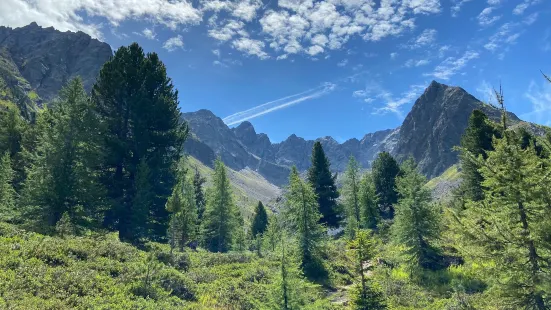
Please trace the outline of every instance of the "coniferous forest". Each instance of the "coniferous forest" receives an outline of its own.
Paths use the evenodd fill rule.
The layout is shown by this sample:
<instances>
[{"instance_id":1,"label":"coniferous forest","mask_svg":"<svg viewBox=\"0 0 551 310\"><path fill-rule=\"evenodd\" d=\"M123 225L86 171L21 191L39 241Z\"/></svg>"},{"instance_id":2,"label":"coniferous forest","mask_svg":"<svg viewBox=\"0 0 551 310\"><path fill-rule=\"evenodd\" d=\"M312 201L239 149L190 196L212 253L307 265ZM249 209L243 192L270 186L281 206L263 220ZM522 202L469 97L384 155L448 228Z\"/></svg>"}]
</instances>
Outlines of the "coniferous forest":
<instances>
[{"instance_id":1,"label":"coniferous forest","mask_svg":"<svg viewBox=\"0 0 551 310\"><path fill-rule=\"evenodd\" d=\"M53 101L29 115L18 110L16 103L0 100L0 309L449 309L551 309L551 129L534 132L510 122L501 90L494 93L502 119L496 123L480 110L473 110L457 151L462 182L447 197L436 199L413 158L396 158L382 151L367 171L351 156L344 174L336 175L319 141L313 145L310 168L304 173L293 167L278 208L258 202L240 206L221 157L214 161L212 175L203 175L182 149L191 132L181 116L178 94L159 57L135 44L119 48L101 70L91 92L86 92L80 79L69 80Z\"/></svg>"}]
</instances>

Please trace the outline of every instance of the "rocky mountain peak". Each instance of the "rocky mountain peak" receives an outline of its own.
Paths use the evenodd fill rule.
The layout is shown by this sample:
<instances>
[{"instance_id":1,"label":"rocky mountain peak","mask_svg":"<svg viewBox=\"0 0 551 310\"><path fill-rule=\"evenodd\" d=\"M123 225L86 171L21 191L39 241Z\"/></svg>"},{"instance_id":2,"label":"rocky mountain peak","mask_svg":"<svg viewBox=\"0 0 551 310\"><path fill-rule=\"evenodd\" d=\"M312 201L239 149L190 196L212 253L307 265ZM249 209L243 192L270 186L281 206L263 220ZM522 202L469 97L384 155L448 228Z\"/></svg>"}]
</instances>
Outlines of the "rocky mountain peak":
<instances>
[{"instance_id":1,"label":"rocky mountain peak","mask_svg":"<svg viewBox=\"0 0 551 310\"><path fill-rule=\"evenodd\" d=\"M13 28L0 26L0 50L3 51L0 62L12 64L17 70L15 74L20 75L29 85L29 89L18 89L26 93L33 92L32 96L39 104L53 99L64 84L75 77L80 76L86 89L90 90L102 66L112 55L112 51L109 45L99 41L82 32L63 32L56 30L52 27L44 28L34 22L26 26L18 28Z\"/></svg>"}]
</instances>

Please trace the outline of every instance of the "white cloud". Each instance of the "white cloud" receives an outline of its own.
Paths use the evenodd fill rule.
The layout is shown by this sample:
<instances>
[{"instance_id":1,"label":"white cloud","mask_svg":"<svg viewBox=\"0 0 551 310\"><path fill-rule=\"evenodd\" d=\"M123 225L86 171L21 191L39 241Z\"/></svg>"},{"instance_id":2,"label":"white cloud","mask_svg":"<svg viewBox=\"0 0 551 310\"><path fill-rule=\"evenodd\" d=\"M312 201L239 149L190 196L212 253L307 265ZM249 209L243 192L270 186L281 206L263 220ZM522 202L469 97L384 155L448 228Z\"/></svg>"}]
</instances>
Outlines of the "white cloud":
<instances>
[{"instance_id":1,"label":"white cloud","mask_svg":"<svg viewBox=\"0 0 551 310\"><path fill-rule=\"evenodd\" d=\"M449 45L444 45L439 48L439 57L442 58L446 55L444 54L451 49L451 46Z\"/></svg>"},{"instance_id":2,"label":"white cloud","mask_svg":"<svg viewBox=\"0 0 551 310\"><path fill-rule=\"evenodd\" d=\"M416 60L410 59L409 59L405 64L406 67L418 67L426 65L427 65L431 62L427 59Z\"/></svg>"},{"instance_id":3,"label":"white cloud","mask_svg":"<svg viewBox=\"0 0 551 310\"><path fill-rule=\"evenodd\" d=\"M501 19L502 16L496 15L498 16L491 16L492 12L494 11L494 7L486 7L478 16L478 21L481 26L488 26L493 24L500 19Z\"/></svg>"},{"instance_id":4,"label":"white cloud","mask_svg":"<svg viewBox=\"0 0 551 310\"><path fill-rule=\"evenodd\" d=\"M391 52L393 53L390 53L390 57L391 59L395 59L398 55L399 54L395 52Z\"/></svg>"},{"instance_id":5,"label":"white cloud","mask_svg":"<svg viewBox=\"0 0 551 310\"><path fill-rule=\"evenodd\" d=\"M174 51L179 48L183 48L184 44L183 40L181 35L177 35L176 37L169 38L168 40L164 42L163 47L165 49L169 51L170 52Z\"/></svg>"},{"instance_id":6,"label":"white cloud","mask_svg":"<svg viewBox=\"0 0 551 310\"><path fill-rule=\"evenodd\" d=\"M248 35L244 29L245 25L243 22L235 20L230 20L222 26L216 26L208 31L208 35L213 38L220 41L228 41L234 37L239 35L247 37Z\"/></svg>"},{"instance_id":7,"label":"white cloud","mask_svg":"<svg viewBox=\"0 0 551 310\"><path fill-rule=\"evenodd\" d=\"M484 47L486 49L493 52L497 51L504 50L504 46L507 45L515 44L517 39L520 37L521 33L519 29L519 23L506 23L498 28L497 32L490 37L488 43L485 44Z\"/></svg>"},{"instance_id":8,"label":"white cloud","mask_svg":"<svg viewBox=\"0 0 551 310\"><path fill-rule=\"evenodd\" d=\"M528 24L526 25L531 25L536 22L539 16L539 12L535 12L526 17L523 21L523 23Z\"/></svg>"},{"instance_id":9,"label":"white cloud","mask_svg":"<svg viewBox=\"0 0 551 310\"><path fill-rule=\"evenodd\" d=\"M156 34L153 29L146 28L142 31L142 35L146 38L151 40L155 39L156 35Z\"/></svg>"},{"instance_id":10,"label":"white cloud","mask_svg":"<svg viewBox=\"0 0 551 310\"><path fill-rule=\"evenodd\" d=\"M532 110L528 113L521 115L522 118L527 120L533 122L549 126L551 125L551 83L546 81L542 82L544 84L539 84L532 80L527 90L523 96L528 99L532 106Z\"/></svg>"},{"instance_id":11,"label":"white cloud","mask_svg":"<svg viewBox=\"0 0 551 310\"><path fill-rule=\"evenodd\" d=\"M119 0L35 0L31 1L21 0L1 0L0 5L0 24L15 27L21 27L34 21L43 26L52 26L61 31L76 31L80 30L98 38L102 38L101 25L90 22L85 22L81 14L85 12L88 16L103 17L112 25L116 26L128 19L145 18L173 29L181 26L198 24L202 18L201 12L192 6L191 2L183 1L148 0L135 1Z\"/></svg>"},{"instance_id":12,"label":"white cloud","mask_svg":"<svg viewBox=\"0 0 551 310\"><path fill-rule=\"evenodd\" d=\"M324 51L324 49L320 46L316 45L312 45L314 46L309 47L306 53L310 55L310 56L314 56L320 53L323 53Z\"/></svg>"},{"instance_id":13,"label":"white cloud","mask_svg":"<svg viewBox=\"0 0 551 310\"><path fill-rule=\"evenodd\" d=\"M502 0L487 0L488 5L496 6L497 5L501 4Z\"/></svg>"},{"instance_id":14,"label":"white cloud","mask_svg":"<svg viewBox=\"0 0 551 310\"><path fill-rule=\"evenodd\" d=\"M358 98L362 98L367 96L368 94L366 90L357 90L353 92L352 96Z\"/></svg>"},{"instance_id":15,"label":"white cloud","mask_svg":"<svg viewBox=\"0 0 551 310\"><path fill-rule=\"evenodd\" d=\"M481 83L477 86L476 90L480 95L479 99L484 102L490 104L491 104L495 94L493 89L487 81L484 80L480 82Z\"/></svg>"},{"instance_id":16,"label":"white cloud","mask_svg":"<svg viewBox=\"0 0 551 310\"><path fill-rule=\"evenodd\" d=\"M524 2L519 4L514 8L513 13L513 14L518 15L522 15L529 7L537 4L541 2L541 0L525 0Z\"/></svg>"},{"instance_id":17,"label":"white cloud","mask_svg":"<svg viewBox=\"0 0 551 310\"><path fill-rule=\"evenodd\" d=\"M419 36L411 40L410 41L406 46L407 47L411 49L421 48L422 47L430 45L436 40L437 30L433 29L425 29Z\"/></svg>"},{"instance_id":18,"label":"white cloud","mask_svg":"<svg viewBox=\"0 0 551 310\"><path fill-rule=\"evenodd\" d=\"M338 63L337 62L337 66L341 67L345 67L348 63L348 59L344 59Z\"/></svg>"},{"instance_id":19,"label":"white cloud","mask_svg":"<svg viewBox=\"0 0 551 310\"><path fill-rule=\"evenodd\" d=\"M254 40L249 38L240 38L232 42L232 47L246 54L256 56L261 59L265 59L269 58L268 54L265 52L263 50L265 46L264 42L258 40Z\"/></svg>"},{"instance_id":20,"label":"white cloud","mask_svg":"<svg viewBox=\"0 0 551 310\"><path fill-rule=\"evenodd\" d=\"M269 113L295 105L305 101L317 98L325 95L331 92L336 88L336 84L327 82L318 87L310 89L306 91L279 99L259 105L244 111L238 112L224 118L223 121L228 125L234 125Z\"/></svg>"},{"instance_id":21,"label":"white cloud","mask_svg":"<svg viewBox=\"0 0 551 310\"><path fill-rule=\"evenodd\" d=\"M445 80L449 79L452 76L458 73L458 71L465 67L468 62L479 57L479 53L474 51L469 50L464 53L462 57L458 58L454 57L449 57L440 64L436 66L432 73L425 74L425 76L429 76Z\"/></svg>"},{"instance_id":22,"label":"white cloud","mask_svg":"<svg viewBox=\"0 0 551 310\"><path fill-rule=\"evenodd\" d=\"M471 0L455 0L455 4L452 6L451 11L453 17L456 17L460 11L463 5L468 2L473 1Z\"/></svg>"},{"instance_id":23,"label":"white cloud","mask_svg":"<svg viewBox=\"0 0 551 310\"><path fill-rule=\"evenodd\" d=\"M412 103L420 96L426 87L427 86L421 85L411 85L408 90L396 97L391 93L379 87L379 89L375 97L385 102L385 105L383 107L377 108L373 111L373 114L385 114L389 112L395 113L399 119L403 119L404 115L401 107L407 104Z\"/></svg>"},{"instance_id":24,"label":"white cloud","mask_svg":"<svg viewBox=\"0 0 551 310\"><path fill-rule=\"evenodd\" d=\"M221 54L220 50L219 49L216 49L212 50L212 53L218 58L220 58Z\"/></svg>"}]
</instances>

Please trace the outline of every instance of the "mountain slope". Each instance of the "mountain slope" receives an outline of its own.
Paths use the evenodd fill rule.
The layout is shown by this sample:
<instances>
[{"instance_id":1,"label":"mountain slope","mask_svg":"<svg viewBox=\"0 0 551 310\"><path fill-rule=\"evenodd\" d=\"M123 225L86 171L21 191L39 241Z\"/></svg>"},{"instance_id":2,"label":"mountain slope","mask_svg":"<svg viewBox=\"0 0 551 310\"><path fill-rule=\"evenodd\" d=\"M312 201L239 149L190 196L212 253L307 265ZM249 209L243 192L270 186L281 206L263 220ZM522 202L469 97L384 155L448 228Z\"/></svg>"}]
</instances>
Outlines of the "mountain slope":
<instances>
[{"instance_id":1,"label":"mountain slope","mask_svg":"<svg viewBox=\"0 0 551 310\"><path fill-rule=\"evenodd\" d=\"M86 89L90 90L102 65L111 57L112 53L110 46L97 40L82 32L60 32L52 27L42 28L35 23L19 28L12 28L0 26L0 78L4 81L0 83L0 87L6 92L12 92L12 98L7 98L15 101L24 111L29 108L29 101L21 102L21 94L25 94L32 101L39 104L53 99L64 84L71 79L80 76Z\"/></svg>"},{"instance_id":2,"label":"mountain slope","mask_svg":"<svg viewBox=\"0 0 551 310\"><path fill-rule=\"evenodd\" d=\"M341 144L331 137L324 137L319 139L331 163L331 167L334 172L344 172L350 156L354 156L364 168L369 168L379 152L388 151L400 160L411 156L417 161L422 172L430 178L437 176L457 162L457 155L452 148L459 144L461 137L468 123L469 116L474 109L479 109L486 113L491 120L499 120L500 114L499 109L483 103L459 87L449 86L433 81L418 99L400 127L367 134L360 140L351 139ZM266 134L256 132L252 124L246 121L231 129L219 118L206 109L190 113L185 113L183 117L189 123L194 138L186 144L188 152L207 165L211 165L215 157L219 156L230 167L236 171L248 167L276 185L285 184L288 171L291 166L295 166L301 171L305 171L310 165L310 153L315 140L306 140L293 134L280 143L271 143ZM516 115L509 113L511 123L515 124L521 122Z\"/></svg>"}]
</instances>

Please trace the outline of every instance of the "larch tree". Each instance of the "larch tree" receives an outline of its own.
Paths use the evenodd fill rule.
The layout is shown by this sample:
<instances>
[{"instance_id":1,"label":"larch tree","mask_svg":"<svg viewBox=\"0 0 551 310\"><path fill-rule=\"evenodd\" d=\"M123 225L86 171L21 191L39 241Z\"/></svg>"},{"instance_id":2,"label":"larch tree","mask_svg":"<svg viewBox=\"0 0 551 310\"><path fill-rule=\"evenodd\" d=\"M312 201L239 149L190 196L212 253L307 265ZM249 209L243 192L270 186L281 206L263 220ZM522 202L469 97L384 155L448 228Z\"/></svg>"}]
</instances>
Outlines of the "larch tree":
<instances>
[{"instance_id":1,"label":"larch tree","mask_svg":"<svg viewBox=\"0 0 551 310\"><path fill-rule=\"evenodd\" d=\"M362 227L372 230L376 230L377 226L380 221L380 212L378 206L378 198L373 180L372 173L365 173L362 178L360 184L360 190L359 195L361 214L361 219Z\"/></svg>"},{"instance_id":2,"label":"larch tree","mask_svg":"<svg viewBox=\"0 0 551 310\"><path fill-rule=\"evenodd\" d=\"M97 135L99 123L81 81L77 78L69 82L59 93L59 98L39 114L37 123L42 123L43 129L38 135L36 149L33 155L22 195L24 204L28 206L26 217L35 220L35 228L52 228L60 219L65 212L77 228L96 227L100 222L104 204L103 197L104 190L99 181L96 170L98 159L102 155Z\"/></svg>"},{"instance_id":3,"label":"larch tree","mask_svg":"<svg viewBox=\"0 0 551 310\"><path fill-rule=\"evenodd\" d=\"M331 173L329 160L327 158L320 142L316 141L313 146L311 158L311 166L308 171L308 180L314 189L314 191L317 196L317 201L321 215L320 222L330 227L338 227L340 219L340 213L337 201L339 194L335 182L336 177Z\"/></svg>"},{"instance_id":4,"label":"larch tree","mask_svg":"<svg viewBox=\"0 0 551 310\"><path fill-rule=\"evenodd\" d=\"M373 242L370 238L368 231L364 230L356 230L355 237L349 244L349 248L354 252L352 260L356 263L356 270L359 276L359 283L356 284L352 292L351 309L358 310L374 310L387 309L381 292L377 291L369 281L367 274L373 264L372 260L374 248Z\"/></svg>"},{"instance_id":5,"label":"larch tree","mask_svg":"<svg viewBox=\"0 0 551 310\"><path fill-rule=\"evenodd\" d=\"M400 168L396 160L387 152L379 153L372 166L372 171L376 192L379 198L379 204L384 218L389 219L394 218L394 209L393 205L398 202L398 194L396 191L396 179L400 172Z\"/></svg>"},{"instance_id":6,"label":"larch tree","mask_svg":"<svg viewBox=\"0 0 551 310\"><path fill-rule=\"evenodd\" d=\"M215 160L215 167L212 179L212 187L208 189L206 207L202 222L202 234L204 246L210 251L215 252L226 252L231 249L236 229L242 229L242 227L237 227L238 219L236 216L238 214L237 207L234 202L230 182L226 172L226 168L220 159Z\"/></svg>"},{"instance_id":7,"label":"larch tree","mask_svg":"<svg viewBox=\"0 0 551 310\"><path fill-rule=\"evenodd\" d=\"M112 206L106 216L104 225L119 231L120 240L134 242L146 236L149 240L162 241L166 240L169 213L164 206L176 182L176 167L182 153L182 148L187 132L187 125L181 121L178 105L178 94L166 72L166 67L155 53L144 54L142 49L136 42L129 46L119 48L111 59L103 65L92 91L92 96L95 111L101 121L102 146L104 154L101 167L103 183L107 189ZM136 184L140 180L144 181L143 186Z\"/></svg>"},{"instance_id":8,"label":"larch tree","mask_svg":"<svg viewBox=\"0 0 551 310\"><path fill-rule=\"evenodd\" d=\"M195 192L192 178L188 176L186 172L184 159L182 159L179 166L178 177L178 181L173 190L172 195L167 199L166 208L170 213L169 234L169 242L172 248L178 248L181 252L186 245L196 237L197 229L197 210L195 196Z\"/></svg>"},{"instance_id":9,"label":"larch tree","mask_svg":"<svg viewBox=\"0 0 551 310\"><path fill-rule=\"evenodd\" d=\"M22 187L22 184L26 177L26 173L25 169L28 164L28 160L24 154L25 137L27 133L29 126L27 122L21 115L20 111L15 104L5 101L0 101L0 130L0 154L9 153L12 167L14 174L13 184L15 189L19 193Z\"/></svg>"},{"instance_id":10,"label":"larch tree","mask_svg":"<svg viewBox=\"0 0 551 310\"><path fill-rule=\"evenodd\" d=\"M206 181L206 179L202 176L201 175L196 165L193 179L193 183L195 196L195 202L197 209L198 224L200 224L201 219L202 219L205 208L206 203L205 198L203 187L203 185Z\"/></svg>"},{"instance_id":11,"label":"larch tree","mask_svg":"<svg viewBox=\"0 0 551 310\"><path fill-rule=\"evenodd\" d=\"M351 156L348 163L347 168L344 174L343 189L342 189L347 218L346 225L346 231L350 238L354 238L354 233L362 226L362 214L360 196L360 184L361 180L360 167L355 158Z\"/></svg>"},{"instance_id":12,"label":"larch tree","mask_svg":"<svg viewBox=\"0 0 551 310\"><path fill-rule=\"evenodd\" d=\"M486 160L473 154L469 157L480 166L480 172L483 178L484 196L482 200L467 202L465 210L455 219L460 223L463 236L461 244L466 251L477 262L493 262L492 266L484 265L493 276L490 280L497 289L491 290L506 307L518 309L533 309L542 310L551 308L551 301L549 297L551 293L551 242L549 238L551 234L551 221L549 203L549 186L551 179L549 172L550 158L541 159L532 145L523 149L521 140L515 132L507 131L502 139L494 139L493 150L487 152Z\"/></svg>"},{"instance_id":13,"label":"larch tree","mask_svg":"<svg viewBox=\"0 0 551 310\"><path fill-rule=\"evenodd\" d=\"M321 215L318 209L316 195L310 185L301 179L295 166L293 167L289 177L289 183L285 197L286 203L285 215L289 225L289 229L293 232L297 239L301 262L301 267L307 277L312 278L317 278L324 277L326 273L321 256L322 252L322 245L324 233L324 227L319 222Z\"/></svg>"},{"instance_id":14,"label":"larch tree","mask_svg":"<svg viewBox=\"0 0 551 310\"><path fill-rule=\"evenodd\" d=\"M268 216L265 208L261 201L259 201L255 208L254 212L253 219L251 226L251 233L253 238L255 238L259 235L262 235L266 230L268 226Z\"/></svg>"},{"instance_id":15,"label":"larch tree","mask_svg":"<svg viewBox=\"0 0 551 310\"><path fill-rule=\"evenodd\" d=\"M439 255L438 250L435 246L435 242L439 236L440 229L438 213L431 201L431 191L425 187L426 179L417 169L415 162L411 159L404 161L402 168L402 175L397 178L397 189L399 196L399 200L395 207L396 213L391 230L394 242L404 247L404 257L408 268L413 272L420 268L431 269L436 269L438 263Z\"/></svg>"}]
</instances>

